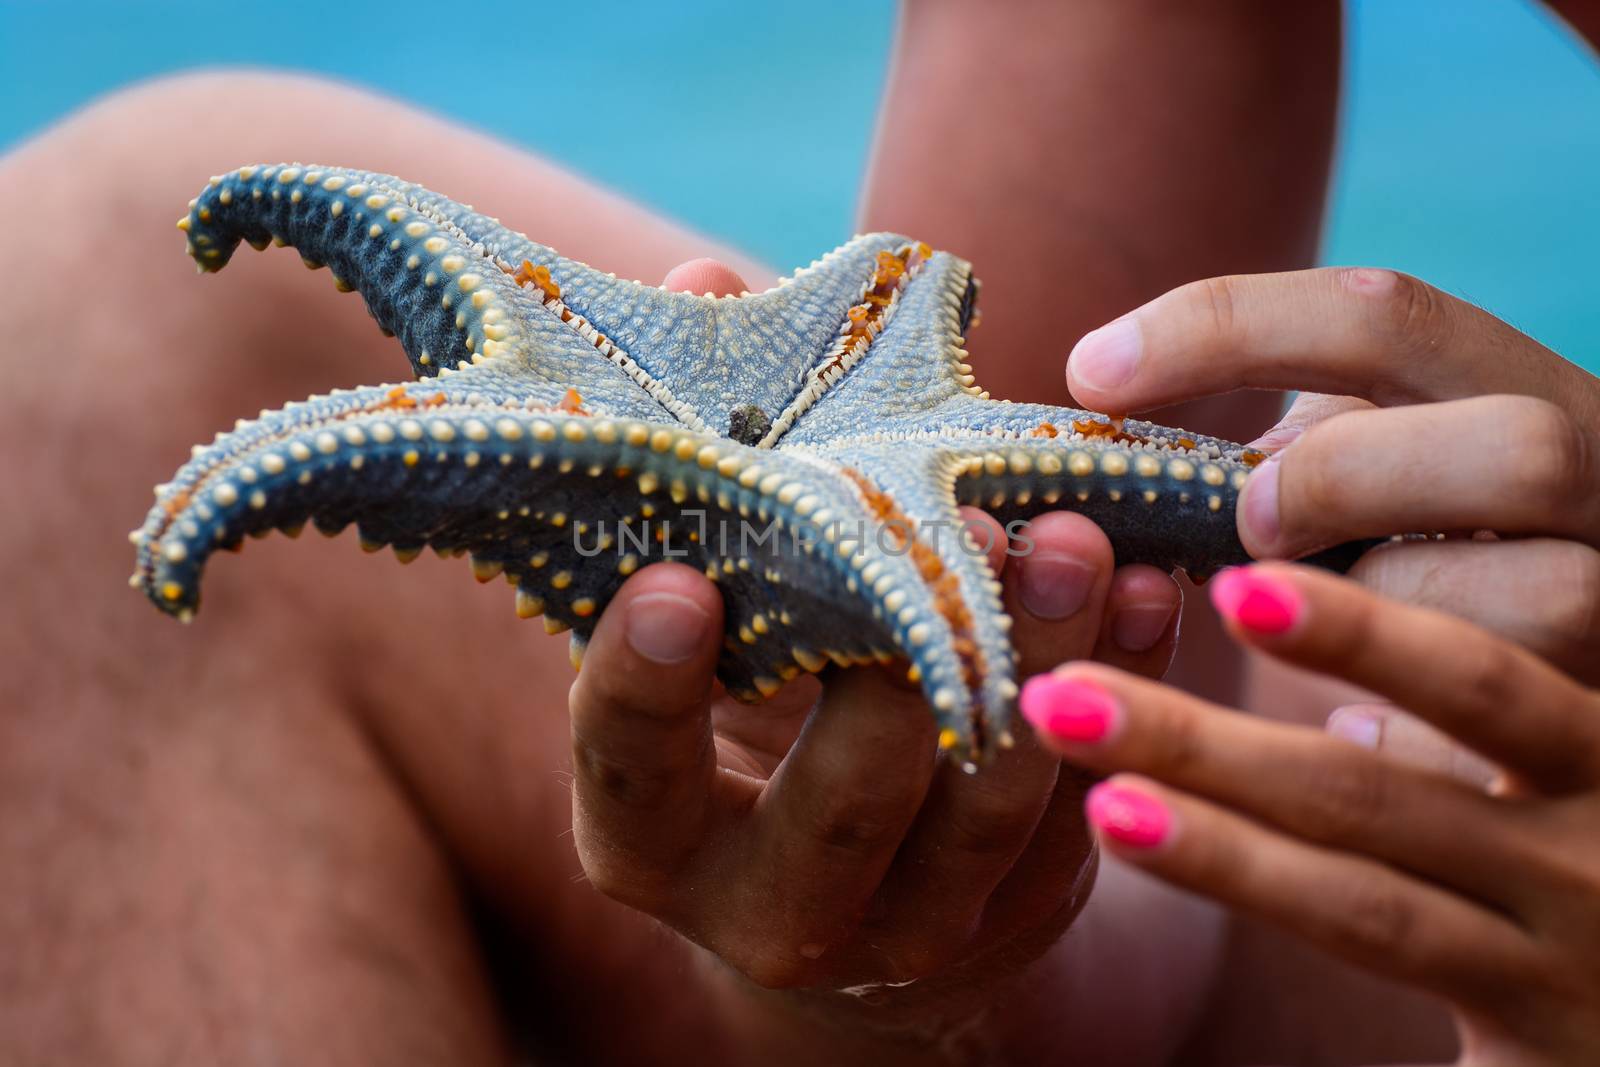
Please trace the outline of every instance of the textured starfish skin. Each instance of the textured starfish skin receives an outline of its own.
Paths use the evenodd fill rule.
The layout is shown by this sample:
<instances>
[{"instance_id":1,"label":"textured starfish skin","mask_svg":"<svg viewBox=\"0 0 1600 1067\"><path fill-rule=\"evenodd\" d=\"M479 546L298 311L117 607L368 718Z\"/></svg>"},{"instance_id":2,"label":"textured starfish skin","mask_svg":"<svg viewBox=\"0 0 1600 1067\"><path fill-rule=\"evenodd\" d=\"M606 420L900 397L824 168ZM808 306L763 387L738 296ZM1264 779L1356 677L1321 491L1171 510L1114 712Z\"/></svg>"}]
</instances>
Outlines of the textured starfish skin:
<instances>
[{"instance_id":1,"label":"textured starfish skin","mask_svg":"<svg viewBox=\"0 0 1600 1067\"><path fill-rule=\"evenodd\" d=\"M769 291L729 298L697 297L619 279L564 258L466 207L393 177L313 165L250 166L212 180L179 224L202 271L220 270L240 242L293 244L311 266L328 265L340 287L360 290L379 325L398 336L420 380L331 393L240 423L203 448L164 486L140 531L135 581L163 611L189 618L207 556L275 528L296 532L308 519L329 533L356 522L366 548L390 545L405 560L427 545L444 554L470 553L480 581L503 573L516 587L519 615L544 614L547 630L573 629L576 655L618 585L639 566L668 557L699 567L723 588L728 628L718 673L737 697L758 700L798 671L906 657L941 724L941 746L970 761L1003 744L1017 690L1009 624L985 558L957 537L957 504L980 505L1004 523L1060 507L1082 511L1107 531L1119 560L1182 568L1196 578L1247 558L1234 531L1234 501L1249 468L1240 446L1131 420L1114 436L1103 418L1080 410L991 400L975 386L961 346L975 289L967 263L890 233L860 236Z\"/></svg>"}]
</instances>

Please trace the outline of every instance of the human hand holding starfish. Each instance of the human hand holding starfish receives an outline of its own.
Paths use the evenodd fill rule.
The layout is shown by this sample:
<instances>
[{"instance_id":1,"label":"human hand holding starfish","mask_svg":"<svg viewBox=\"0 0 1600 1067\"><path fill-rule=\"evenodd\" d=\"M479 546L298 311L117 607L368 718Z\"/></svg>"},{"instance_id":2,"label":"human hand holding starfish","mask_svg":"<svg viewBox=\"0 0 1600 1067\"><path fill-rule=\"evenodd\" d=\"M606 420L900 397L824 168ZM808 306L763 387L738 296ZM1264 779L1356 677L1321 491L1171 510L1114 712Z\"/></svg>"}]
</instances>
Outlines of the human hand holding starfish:
<instances>
[{"instance_id":1,"label":"human hand holding starfish","mask_svg":"<svg viewBox=\"0 0 1600 1067\"><path fill-rule=\"evenodd\" d=\"M1361 559L1351 575L1378 593L1457 614L1513 639L1591 684L1599 682L1600 549L1600 380L1493 316L1416 279L1384 269L1329 269L1211 279L1177 288L1082 339L1068 360L1067 378L1077 399L1100 410L1133 411L1243 388L1308 389L1256 446L1273 454L1251 474L1238 509L1240 540L1256 558L1289 558L1347 539L1439 531L1458 536L1384 544Z\"/></svg>"},{"instance_id":2,"label":"human hand holding starfish","mask_svg":"<svg viewBox=\"0 0 1600 1067\"><path fill-rule=\"evenodd\" d=\"M1080 766L1114 776L1091 791L1086 808L1110 852L1159 878L1269 920L1360 966L1428 990L1453 1005L1464 1065L1561 1065L1594 1062L1600 1043L1600 941L1600 851L1593 829L1600 814L1600 695L1514 644L1449 615L1382 599L1346 581L1280 563L1223 572L1212 584L1211 597L1237 640L1284 662L1370 688L1404 706L1493 768L1487 785L1368 750L1302 726L1267 722L1098 665L1073 664L1029 681L1020 702L1043 744Z\"/></svg>"},{"instance_id":3,"label":"human hand holding starfish","mask_svg":"<svg viewBox=\"0 0 1600 1067\"><path fill-rule=\"evenodd\" d=\"M1045 949L1074 917L1092 881L1092 851L1080 813L1087 780L1026 740L983 775L971 776L936 758L936 727L918 690L885 669L848 670L819 680L803 675L762 707L737 705L713 684L724 610L717 587L692 568L664 562L630 577L599 622L572 693L575 840L587 876L601 891L660 919L761 986L838 989L962 976L976 968L1016 970ZM1137 673L1159 677L1173 653L1180 593L1170 577L1148 566L1113 567L1110 543L1094 524L1072 512L1041 515L1029 528L1033 551L1008 560L998 523L969 508L967 520L992 526L990 563L1001 575L1024 675L1070 656L1095 656ZM697 260L669 273L668 287L737 292L744 284L714 262Z\"/></svg>"}]
</instances>

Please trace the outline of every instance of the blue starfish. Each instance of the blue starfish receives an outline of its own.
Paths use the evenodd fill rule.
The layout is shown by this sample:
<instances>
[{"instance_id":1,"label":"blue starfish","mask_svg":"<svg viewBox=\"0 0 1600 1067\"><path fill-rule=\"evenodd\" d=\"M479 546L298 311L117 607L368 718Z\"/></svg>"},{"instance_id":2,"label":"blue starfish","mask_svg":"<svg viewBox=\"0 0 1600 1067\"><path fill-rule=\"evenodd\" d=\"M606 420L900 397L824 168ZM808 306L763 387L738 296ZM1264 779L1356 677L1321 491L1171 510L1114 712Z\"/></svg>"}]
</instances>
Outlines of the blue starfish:
<instances>
[{"instance_id":1,"label":"blue starfish","mask_svg":"<svg viewBox=\"0 0 1600 1067\"><path fill-rule=\"evenodd\" d=\"M207 556L274 528L295 532L309 519L330 534L356 522L365 548L390 545L404 561L428 545L445 554L469 554L480 581L503 573L515 587L517 612L574 632L575 655L624 578L651 560L675 557L700 568L724 590L728 628L718 674L737 698L760 699L802 670L907 658L940 722L940 746L969 763L1011 739L1005 728L1017 693L1013 652L994 574L960 529L957 504L979 505L1007 523L1063 506L1086 513L1109 533L1119 562L1142 561L1200 576L1246 558L1234 531L1234 501L1254 457L1229 442L1071 409L993 400L976 387L963 346L978 288L965 261L892 233L860 236L765 292L724 299L667 292L574 263L466 207L393 177L315 165L250 166L212 180L179 224L202 271L221 270L240 241L295 245L310 266L330 266L340 289L359 289L380 326L398 336L420 381L337 391L243 422L196 453L166 486L139 532L136 584L164 611L190 618Z\"/></svg>"}]
</instances>

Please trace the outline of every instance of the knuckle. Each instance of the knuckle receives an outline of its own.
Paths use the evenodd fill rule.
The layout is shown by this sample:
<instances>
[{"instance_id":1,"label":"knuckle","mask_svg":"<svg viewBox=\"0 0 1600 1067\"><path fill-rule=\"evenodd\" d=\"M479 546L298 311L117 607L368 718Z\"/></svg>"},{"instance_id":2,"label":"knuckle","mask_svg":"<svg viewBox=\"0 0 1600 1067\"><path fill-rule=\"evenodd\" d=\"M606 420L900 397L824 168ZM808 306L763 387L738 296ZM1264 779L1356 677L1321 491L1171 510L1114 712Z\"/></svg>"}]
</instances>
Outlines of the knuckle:
<instances>
[{"instance_id":1,"label":"knuckle","mask_svg":"<svg viewBox=\"0 0 1600 1067\"><path fill-rule=\"evenodd\" d=\"M1412 971L1419 962L1416 941L1418 916L1414 904L1391 886L1382 883L1376 878L1366 878L1357 883L1340 902L1338 910L1329 916L1330 935L1348 942L1356 951L1379 958L1406 971Z\"/></svg>"},{"instance_id":2,"label":"knuckle","mask_svg":"<svg viewBox=\"0 0 1600 1067\"><path fill-rule=\"evenodd\" d=\"M1525 664L1514 646L1495 639L1484 639L1476 642L1469 655L1463 656L1457 683L1458 698L1452 732L1469 732L1476 736L1481 730L1481 726L1503 716L1505 709L1523 705L1526 701L1523 686L1526 680Z\"/></svg>"},{"instance_id":3,"label":"knuckle","mask_svg":"<svg viewBox=\"0 0 1600 1067\"><path fill-rule=\"evenodd\" d=\"M1220 338L1231 337L1238 324L1237 314L1240 303L1240 279L1236 276L1220 276L1195 282L1187 286L1189 301L1196 314L1208 321L1215 335Z\"/></svg>"},{"instance_id":4,"label":"knuckle","mask_svg":"<svg viewBox=\"0 0 1600 1067\"><path fill-rule=\"evenodd\" d=\"M809 835L828 849L854 855L870 855L898 844L907 823L907 802L905 798L858 788L822 790L808 816Z\"/></svg>"},{"instance_id":5,"label":"knuckle","mask_svg":"<svg viewBox=\"0 0 1600 1067\"><path fill-rule=\"evenodd\" d=\"M1545 559L1561 576L1560 584L1540 610L1542 637L1547 645L1575 649L1582 655L1592 648L1594 639L1600 635L1600 553L1593 548L1572 542L1558 542L1550 546L1551 554Z\"/></svg>"},{"instance_id":6,"label":"knuckle","mask_svg":"<svg viewBox=\"0 0 1600 1067\"><path fill-rule=\"evenodd\" d=\"M1180 780L1186 780L1202 769L1208 758L1204 726L1201 715L1190 709L1173 709L1165 716L1157 729L1151 733L1153 751L1149 771Z\"/></svg>"},{"instance_id":7,"label":"knuckle","mask_svg":"<svg viewBox=\"0 0 1600 1067\"><path fill-rule=\"evenodd\" d=\"M1580 546L1570 571L1571 577L1571 608L1565 632L1576 637L1584 647L1590 647L1594 638L1600 635L1600 552L1588 546Z\"/></svg>"},{"instance_id":8,"label":"knuckle","mask_svg":"<svg viewBox=\"0 0 1600 1067\"><path fill-rule=\"evenodd\" d=\"M1395 271L1394 283L1376 298L1375 327L1382 343L1401 354L1412 356L1431 356L1446 346L1450 338L1451 318L1444 295L1430 285L1410 275Z\"/></svg>"},{"instance_id":9,"label":"knuckle","mask_svg":"<svg viewBox=\"0 0 1600 1067\"><path fill-rule=\"evenodd\" d=\"M1508 397L1507 401L1514 406L1508 420L1514 446L1520 454L1518 464L1523 476L1520 482L1536 504L1552 508L1574 507L1585 499L1595 478L1595 456L1588 434L1566 410L1558 405L1536 398Z\"/></svg>"},{"instance_id":10,"label":"knuckle","mask_svg":"<svg viewBox=\"0 0 1600 1067\"><path fill-rule=\"evenodd\" d=\"M959 803L952 806L944 831L952 847L963 852L981 855L1004 855L1013 852L1031 836L1041 813L1041 805L1034 798L1022 799L998 790L979 786Z\"/></svg>"},{"instance_id":11,"label":"knuckle","mask_svg":"<svg viewBox=\"0 0 1600 1067\"><path fill-rule=\"evenodd\" d=\"M592 790L607 803L627 808L647 810L659 807L667 800L676 778L674 771L662 764L627 758L592 744L585 744L580 737L574 745L574 758L577 771L577 789L586 793Z\"/></svg>"},{"instance_id":12,"label":"knuckle","mask_svg":"<svg viewBox=\"0 0 1600 1067\"><path fill-rule=\"evenodd\" d=\"M1304 834L1319 841L1338 843L1361 839L1384 817L1390 806L1392 778L1382 761L1365 758L1343 759L1324 758L1313 761L1301 771L1300 786L1294 810L1297 827Z\"/></svg>"}]
</instances>

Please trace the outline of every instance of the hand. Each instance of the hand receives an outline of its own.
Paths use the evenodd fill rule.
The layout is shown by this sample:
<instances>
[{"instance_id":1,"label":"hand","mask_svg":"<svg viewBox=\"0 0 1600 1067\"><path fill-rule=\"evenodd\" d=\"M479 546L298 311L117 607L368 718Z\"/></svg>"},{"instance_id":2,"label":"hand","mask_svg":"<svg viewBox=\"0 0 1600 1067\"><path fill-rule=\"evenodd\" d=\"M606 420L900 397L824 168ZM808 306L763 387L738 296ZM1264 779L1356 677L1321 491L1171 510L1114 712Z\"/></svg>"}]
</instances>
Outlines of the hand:
<instances>
[{"instance_id":1,"label":"hand","mask_svg":"<svg viewBox=\"0 0 1600 1067\"><path fill-rule=\"evenodd\" d=\"M839 989L969 973L981 963L1015 969L1047 947L1075 915L1093 878L1092 847L1080 810L1087 781L1028 741L973 777L936 758L935 721L901 668L846 670L797 680L759 708L726 699L713 677L724 624L718 587L692 568L662 563L644 569L625 583L596 627L570 698L575 768L573 830L585 873L600 891L659 919L761 986ZM1136 672L1159 677L1173 653L1181 594L1169 577L1149 567L1113 568L1111 545L1093 523L1071 512L1043 515L1031 524L1032 554L1006 559L1004 533L980 511L966 517L992 526L990 563L1001 576L1023 673L1044 669L1066 655L1097 656ZM666 284L695 291L739 291L743 283L715 263L700 260L671 272Z\"/></svg>"},{"instance_id":2,"label":"hand","mask_svg":"<svg viewBox=\"0 0 1600 1067\"><path fill-rule=\"evenodd\" d=\"M1305 393L1259 444L1275 454L1252 474L1238 509L1241 540L1257 558L1287 558L1355 538L1437 532L1477 537L1387 543L1361 560L1352 576L1381 594L1458 614L1514 639L1590 684L1600 683L1600 552L1600 381L1491 315L1416 280L1384 269L1324 269L1291 273L1214 279L1180 287L1082 339L1068 360L1068 382L1079 401L1102 411L1132 411L1241 388L1309 389L1336 396Z\"/></svg>"},{"instance_id":3,"label":"hand","mask_svg":"<svg viewBox=\"0 0 1600 1067\"><path fill-rule=\"evenodd\" d=\"M1021 704L1044 744L1080 766L1116 775L1090 792L1086 807L1106 849L1160 878L1273 921L1358 964L1430 990L1453 1004L1466 1064L1567 1065L1600 1059L1600 747L1600 696L1521 648L1451 616L1383 600L1346 581L1302 567L1277 564L1224 572L1212 583L1212 598L1236 639L1294 666L1327 674L1386 695L1496 766L1492 787L1478 790L1447 774L1408 766L1309 728L1264 721L1107 668L1077 663L1028 682Z\"/></svg>"}]
</instances>

